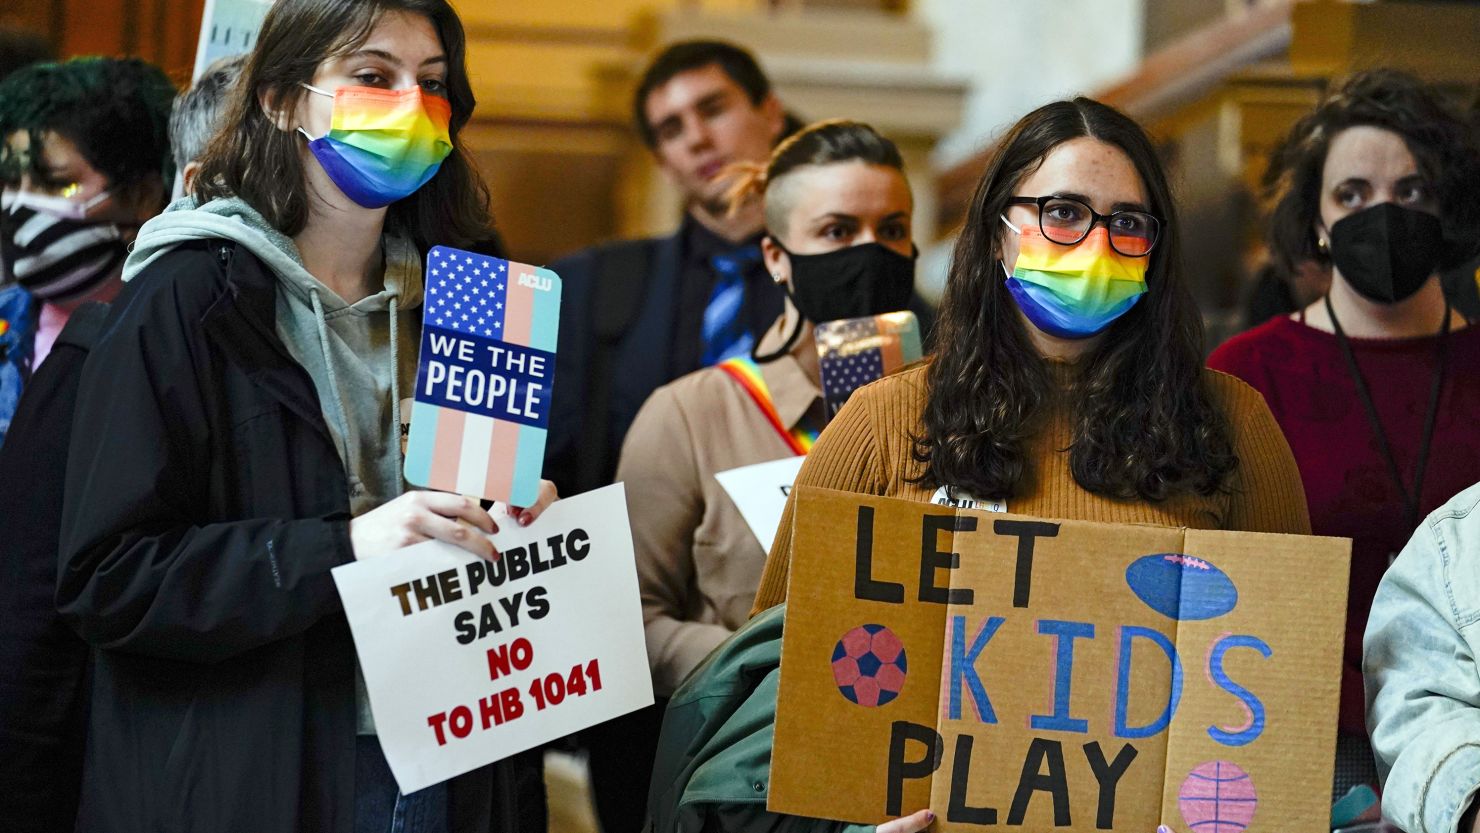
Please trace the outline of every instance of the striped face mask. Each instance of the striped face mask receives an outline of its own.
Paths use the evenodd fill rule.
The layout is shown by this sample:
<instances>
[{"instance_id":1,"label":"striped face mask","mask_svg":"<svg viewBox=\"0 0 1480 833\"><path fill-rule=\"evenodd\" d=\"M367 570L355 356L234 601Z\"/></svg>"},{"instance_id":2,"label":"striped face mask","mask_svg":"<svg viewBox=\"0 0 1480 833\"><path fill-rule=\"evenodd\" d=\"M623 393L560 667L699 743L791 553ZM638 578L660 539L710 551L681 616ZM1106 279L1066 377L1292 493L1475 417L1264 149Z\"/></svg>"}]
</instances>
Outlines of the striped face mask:
<instances>
[{"instance_id":1,"label":"striped face mask","mask_svg":"<svg viewBox=\"0 0 1480 833\"><path fill-rule=\"evenodd\" d=\"M1148 257L1127 257L1110 247L1108 231L1102 226L1095 226L1082 241L1073 245L1062 245L1045 238L1037 225L1026 225L1019 230L1003 217L1003 222L1020 236L1019 254L1013 270L1005 281L1010 292L1029 321L1040 330L1052 336L1068 339L1086 338L1102 332L1136 303L1147 290L1146 276Z\"/></svg>"},{"instance_id":2,"label":"striped face mask","mask_svg":"<svg viewBox=\"0 0 1480 833\"><path fill-rule=\"evenodd\" d=\"M309 148L331 179L352 201L366 208L380 208L409 196L432 178L452 148L449 133L451 106L446 99L424 94L420 87L392 90L364 87L340 87L333 93L304 84L310 92L335 98L330 132L314 140L301 126L299 130L309 141Z\"/></svg>"},{"instance_id":3,"label":"striped face mask","mask_svg":"<svg viewBox=\"0 0 1480 833\"><path fill-rule=\"evenodd\" d=\"M118 225L88 219L88 213L110 195L106 191L85 202L7 190L0 194L0 285L15 281L39 300L57 303L80 299L120 273L127 251Z\"/></svg>"}]
</instances>

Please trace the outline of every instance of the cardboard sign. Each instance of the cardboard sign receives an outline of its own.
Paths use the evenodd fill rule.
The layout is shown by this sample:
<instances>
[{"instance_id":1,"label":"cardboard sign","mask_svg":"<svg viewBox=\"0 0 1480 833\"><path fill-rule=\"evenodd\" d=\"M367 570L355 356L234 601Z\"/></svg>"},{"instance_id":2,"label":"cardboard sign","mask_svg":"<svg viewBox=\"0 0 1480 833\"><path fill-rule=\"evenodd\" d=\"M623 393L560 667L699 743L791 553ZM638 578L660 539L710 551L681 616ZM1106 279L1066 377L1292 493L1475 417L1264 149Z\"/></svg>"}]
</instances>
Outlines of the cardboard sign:
<instances>
[{"instance_id":1,"label":"cardboard sign","mask_svg":"<svg viewBox=\"0 0 1480 833\"><path fill-rule=\"evenodd\" d=\"M922 357L920 329L913 312L903 311L860 318L823 322L814 327L814 338L818 351L826 416L829 421L857 388L890 374Z\"/></svg>"},{"instance_id":2,"label":"cardboard sign","mask_svg":"<svg viewBox=\"0 0 1480 833\"><path fill-rule=\"evenodd\" d=\"M270 0L205 0L201 30L198 42L191 82L198 80L208 65L219 58L250 52L255 45L256 37L271 6Z\"/></svg>"},{"instance_id":3,"label":"cardboard sign","mask_svg":"<svg viewBox=\"0 0 1480 833\"><path fill-rule=\"evenodd\" d=\"M747 525L765 550L769 550L774 540L792 486L804 460L805 456L794 456L734 469L718 473L714 476L735 504Z\"/></svg>"},{"instance_id":4,"label":"cardboard sign","mask_svg":"<svg viewBox=\"0 0 1480 833\"><path fill-rule=\"evenodd\" d=\"M804 488L798 490L769 809L790 814L875 824L929 806L940 818L933 830L1126 831L1322 831L1328 829L1349 558L1349 540L1046 520Z\"/></svg>"},{"instance_id":5,"label":"cardboard sign","mask_svg":"<svg viewBox=\"0 0 1480 833\"><path fill-rule=\"evenodd\" d=\"M428 488L527 506L537 500L544 454L554 373L561 290L560 277L545 269L439 246L428 253L421 348L405 465L407 482Z\"/></svg>"},{"instance_id":6,"label":"cardboard sign","mask_svg":"<svg viewBox=\"0 0 1480 833\"><path fill-rule=\"evenodd\" d=\"M337 567L332 572L352 631L382 750L402 792L406 794L653 703L634 559L623 487L618 484L555 503L527 529L505 522L493 540L502 557L490 563L443 542L425 542L388 555Z\"/></svg>"}]
</instances>

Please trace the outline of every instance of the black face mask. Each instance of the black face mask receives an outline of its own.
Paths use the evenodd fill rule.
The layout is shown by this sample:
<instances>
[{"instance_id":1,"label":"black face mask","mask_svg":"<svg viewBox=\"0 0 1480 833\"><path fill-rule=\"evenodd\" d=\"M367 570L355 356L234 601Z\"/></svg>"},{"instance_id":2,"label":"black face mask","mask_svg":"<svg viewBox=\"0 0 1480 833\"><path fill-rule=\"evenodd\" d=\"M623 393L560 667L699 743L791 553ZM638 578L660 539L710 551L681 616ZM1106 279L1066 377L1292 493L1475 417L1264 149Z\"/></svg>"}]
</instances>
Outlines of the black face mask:
<instances>
[{"instance_id":1,"label":"black face mask","mask_svg":"<svg viewBox=\"0 0 1480 833\"><path fill-rule=\"evenodd\" d=\"M1330 252L1333 263L1345 280L1361 295L1378 303L1393 304L1409 298L1423 286L1438 266L1446 247L1441 222L1428 213L1384 202L1352 214L1334 224L1330 230Z\"/></svg>"},{"instance_id":2,"label":"black face mask","mask_svg":"<svg viewBox=\"0 0 1480 833\"><path fill-rule=\"evenodd\" d=\"M917 250L907 257L875 241L820 254L804 255L793 253L772 237L778 248L787 253L791 266L791 280L786 292L804 320L815 323L863 317L904 310L912 297ZM768 357L752 356L757 362L771 361L789 351L801 330L800 322L783 347Z\"/></svg>"}]
</instances>

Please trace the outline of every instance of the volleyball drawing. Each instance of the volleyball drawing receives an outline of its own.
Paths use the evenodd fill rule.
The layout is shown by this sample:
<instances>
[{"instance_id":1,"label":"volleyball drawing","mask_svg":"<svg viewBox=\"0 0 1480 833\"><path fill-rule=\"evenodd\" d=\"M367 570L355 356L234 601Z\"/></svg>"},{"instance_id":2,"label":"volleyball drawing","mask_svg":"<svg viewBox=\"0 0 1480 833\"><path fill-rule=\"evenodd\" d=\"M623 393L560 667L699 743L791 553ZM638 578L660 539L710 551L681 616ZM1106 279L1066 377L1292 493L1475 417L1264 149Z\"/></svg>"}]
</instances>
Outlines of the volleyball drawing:
<instances>
[{"instance_id":1,"label":"volleyball drawing","mask_svg":"<svg viewBox=\"0 0 1480 833\"><path fill-rule=\"evenodd\" d=\"M1194 833L1242 833L1252 821L1258 803L1257 792L1249 775L1237 765L1227 761L1209 761L1194 768L1183 782L1179 795L1179 809L1184 820Z\"/></svg>"},{"instance_id":2,"label":"volleyball drawing","mask_svg":"<svg viewBox=\"0 0 1480 833\"><path fill-rule=\"evenodd\" d=\"M907 669L906 653L901 640L890 628L878 624L865 624L848 631L838 642L833 653L831 662L834 680L843 696L853 703L867 707L883 706L895 699L904 685Z\"/></svg>"}]
</instances>

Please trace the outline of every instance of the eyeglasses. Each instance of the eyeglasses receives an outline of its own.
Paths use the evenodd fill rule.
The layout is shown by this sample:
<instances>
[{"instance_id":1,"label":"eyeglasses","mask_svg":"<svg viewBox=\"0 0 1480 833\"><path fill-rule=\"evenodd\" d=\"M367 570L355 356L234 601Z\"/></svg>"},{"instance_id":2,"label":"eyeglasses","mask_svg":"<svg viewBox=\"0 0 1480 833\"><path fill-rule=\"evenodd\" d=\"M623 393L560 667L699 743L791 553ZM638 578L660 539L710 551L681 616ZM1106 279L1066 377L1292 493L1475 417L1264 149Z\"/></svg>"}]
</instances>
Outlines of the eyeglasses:
<instances>
[{"instance_id":1,"label":"eyeglasses","mask_svg":"<svg viewBox=\"0 0 1480 833\"><path fill-rule=\"evenodd\" d=\"M1074 198L1052 196L1036 197L1013 197L1008 200L1008 205L1033 205L1038 207L1039 225L1044 237L1052 242L1067 246L1075 245L1086 238L1095 225L1103 221L1113 250L1122 255L1130 257L1146 257L1159 239L1161 222L1153 215L1144 211L1124 210L1102 215L1086 204Z\"/></svg>"}]
</instances>

